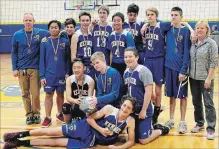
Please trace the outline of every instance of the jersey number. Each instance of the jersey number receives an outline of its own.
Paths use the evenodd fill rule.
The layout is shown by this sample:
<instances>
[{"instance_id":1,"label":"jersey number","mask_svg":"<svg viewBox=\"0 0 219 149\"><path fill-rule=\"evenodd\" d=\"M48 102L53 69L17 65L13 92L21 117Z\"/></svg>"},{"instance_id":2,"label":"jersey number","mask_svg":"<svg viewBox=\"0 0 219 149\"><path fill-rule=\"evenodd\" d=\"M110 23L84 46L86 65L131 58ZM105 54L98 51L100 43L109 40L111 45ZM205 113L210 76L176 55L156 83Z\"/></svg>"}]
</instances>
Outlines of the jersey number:
<instances>
[{"instance_id":1,"label":"jersey number","mask_svg":"<svg viewBox=\"0 0 219 149\"><path fill-rule=\"evenodd\" d=\"M106 45L106 38L97 37L97 47L105 47Z\"/></svg>"},{"instance_id":2,"label":"jersey number","mask_svg":"<svg viewBox=\"0 0 219 149\"><path fill-rule=\"evenodd\" d=\"M84 47L84 57L90 57L91 55L91 47Z\"/></svg>"}]
</instances>

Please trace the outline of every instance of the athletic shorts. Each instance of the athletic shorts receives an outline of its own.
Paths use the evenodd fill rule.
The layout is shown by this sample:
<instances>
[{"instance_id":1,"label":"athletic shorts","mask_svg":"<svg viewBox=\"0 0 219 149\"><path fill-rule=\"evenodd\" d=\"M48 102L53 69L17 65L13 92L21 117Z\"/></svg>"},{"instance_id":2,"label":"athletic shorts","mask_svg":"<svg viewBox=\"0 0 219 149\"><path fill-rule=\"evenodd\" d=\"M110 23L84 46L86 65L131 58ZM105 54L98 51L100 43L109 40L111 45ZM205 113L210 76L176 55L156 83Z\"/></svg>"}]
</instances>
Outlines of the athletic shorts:
<instances>
[{"instance_id":1,"label":"athletic shorts","mask_svg":"<svg viewBox=\"0 0 219 149\"><path fill-rule=\"evenodd\" d=\"M148 116L144 119L140 119L139 120L138 115L134 115L135 121L135 139L137 143L139 139L145 139L150 137L152 133L152 116Z\"/></svg>"},{"instance_id":2,"label":"athletic shorts","mask_svg":"<svg viewBox=\"0 0 219 149\"><path fill-rule=\"evenodd\" d=\"M65 77L47 77L46 80L46 86L44 86L44 91L47 92L53 92L55 91L64 92L66 88L64 87L66 86Z\"/></svg>"},{"instance_id":3,"label":"athletic shorts","mask_svg":"<svg viewBox=\"0 0 219 149\"><path fill-rule=\"evenodd\" d=\"M146 59L144 63L144 67L145 66L152 72L153 78L154 81L156 85L160 85L164 84L164 58L159 58L155 59Z\"/></svg>"},{"instance_id":4,"label":"athletic shorts","mask_svg":"<svg viewBox=\"0 0 219 149\"><path fill-rule=\"evenodd\" d=\"M64 87L66 86L50 86L46 85L44 88L44 92L54 92L55 91L64 92L66 88Z\"/></svg>"},{"instance_id":5,"label":"athletic shorts","mask_svg":"<svg viewBox=\"0 0 219 149\"><path fill-rule=\"evenodd\" d=\"M180 83L178 78L179 74L180 73L176 71L169 68L165 67L165 92L166 96L171 97L182 99L187 97L188 95L188 76L181 84L181 86L179 90ZM179 92L179 96L178 93L178 91ZM178 95L178 98L177 96Z\"/></svg>"},{"instance_id":6,"label":"athletic shorts","mask_svg":"<svg viewBox=\"0 0 219 149\"><path fill-rule=\"evenodd\" d=\"M84 120L80 120L67 125L63 125L62 128L63 135L68 138L67 148L88 148L94 146L95 142L95 135L93 135L92 131L90 126L85 119Z\"/></svg>"}]
</instances>

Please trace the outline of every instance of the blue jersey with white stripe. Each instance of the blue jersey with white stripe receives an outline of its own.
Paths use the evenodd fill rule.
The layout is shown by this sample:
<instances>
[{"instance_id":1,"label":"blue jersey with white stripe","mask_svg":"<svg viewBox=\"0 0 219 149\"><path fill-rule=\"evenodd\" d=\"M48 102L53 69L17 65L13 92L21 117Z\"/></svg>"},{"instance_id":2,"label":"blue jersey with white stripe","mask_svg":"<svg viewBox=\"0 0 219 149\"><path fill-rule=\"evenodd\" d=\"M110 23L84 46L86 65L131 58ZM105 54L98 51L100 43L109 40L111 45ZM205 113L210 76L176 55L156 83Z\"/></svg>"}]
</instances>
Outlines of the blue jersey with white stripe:
<instances>
[{"instance_id":1,"label":"blue jersey with white stripe","mask_svg":"<svg viewBox=\"0 0 219 149\"><path fill-rule=\"evenodd\" d=\"M85 66L90 66L90 58L93 52L93 46L92 48L93 44L92 45L93 38L91 32L88 32L88 35L84 36L81 30L82 29L80 29L76 31L77 37L78 35L78 39L77 48L76 57L79 58L83 59Z\"/></svg>"},{"instance_id":2,"label":"blue jersey with white stripe","mask_svg":"<svg viewBox=\"0 0 219 149\"><path fill-rule=\"evenodd\" d=\"M49 38L51 37L46 37L42 39L40 46L40 78L43 79L49 80L50 83L51 81L51 85L63 85L65 81L65 75L69 73L69 69L70 59L69 54L70 48L68 40L66 38L60 37L58 47L56 55L55 53L52 45L52 41L55 49L56 48L58 43L58 38L54 39Z\"/></svg>"},{"instance_id":3,"label":"blue jersey with white stripe","mask_svg":"<svg viewBox=\"0 0 219 149\"><path fill-rule=\"evenodd\" d=\"M145 60L150 59L162 57L164 57L165 53L165 48L166 44L165 39L165 35L166 33L170 28L171 23L167 22L157 22L155 26L149 26L145 35L146 40L145 55Z\"/></svg>"},{"instance_id":4,"label":"blue jersey with white stripe","mask_svg":"<svg viewBox=\"0 0 219 149\"><path fill-rule=\"evenodd\" d=\"M108 128L112 133L111 135L106 137L101 134L101 133L94 129L91 129L93 132L96 138L96 142L95 143L102 145L109 145L114 144L117 140L118 136L126 127L131 117L129 115L126 120L121 121L117 121L117 117L119 110L120 109L114 108L113 112L109 115L103 118L96 120L97 124L101 127L104 128Z\"/></svg>"},{"instance_id":5,"label":"blue jersey with white stripe","mask_svg":"<svg viewBox=\"0 0 219 149\"><path fill-rule=\"evenodd\" d=\"M102 26L98 24L96 24L93 29L93 34L92 32L93 38L93 50L94 52L98 51L103 52L106 58L107 63L109 63L109 56L110 58L109 51L107 49L107 45L109 38L108 38L110 35L112 31L112 26L108 24L106 26Z\"/></svg>"},{"instance_id":6,"label":"blue jersey with white stripe","mask_svg":"<svg viewBox=\"0 0 219 149\"><path fill-rule=\"evenodd\" d=\"M186 74L189 66L190 59L189 52L191 44L190 37L190 32L188 28L183 26L184 27L179 28L171 27L171 28L167 33L167 47L165 59L165 66L173 70L180 72L180 74Z\"/></svg>"},{"instance_id":7,"label":"blue jersey with white stripe","mask_svg":"<svg viewBox=\"0 0 219 149\"><path fill-rule=\"evenodd\" d=\"M153 80L152 75L149 69L146 67L142 65L138 65L134 70L127 68L124 73L124 79L126 87L128 88L127 93L128 94L131 96L136 98L137 99L139 108L138 107L138 111L139 113L143 105L144 99L145 90L145 86L149 84L153 84ZM150 102L147 109L147 115L150 114L152 115L153 113L153 109L151 101ZM144 80L145 82L142 81Z\"/></svg>"},{"instance_id":8,"label":"blue jersey with white stripe","mask_svg":"<svg viewBox=\"0 0 219 149\"><path fill-rule=\"evenodd\" d=\"M123 25L123 29L130 32L132 34L134 41L137 51L144 51L143 46L142 36L140 31L142 27L144 24L144 22L143 22L139 20L138 20L135 22L130 22L127 20L126 19Z\"/></svg>"},{"instance_id":9,"label":"blue jersey with white stripe","mask_svg":"<svg viewBox=\"0 0 219 149\"><path fill-rule=\"evenodd\" d=\"M107 49L111 50L112 54L112 62L115 63L123 64L125 63L124 60L124 50L128 47L135 47L134 41L131 33L125 30L123 30L122 33L116 33L115 31L110 34L112 35L110 35L108 44Z\"/></svg>"}]
</instances>

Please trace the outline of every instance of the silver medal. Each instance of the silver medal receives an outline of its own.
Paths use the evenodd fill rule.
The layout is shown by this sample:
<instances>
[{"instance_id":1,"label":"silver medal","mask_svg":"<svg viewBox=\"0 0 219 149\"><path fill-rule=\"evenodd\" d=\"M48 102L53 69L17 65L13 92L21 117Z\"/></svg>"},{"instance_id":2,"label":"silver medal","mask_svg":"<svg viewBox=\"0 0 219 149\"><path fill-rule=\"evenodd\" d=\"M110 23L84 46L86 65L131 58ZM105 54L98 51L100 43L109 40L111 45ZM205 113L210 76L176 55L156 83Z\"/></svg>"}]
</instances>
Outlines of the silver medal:
<instances>
[{"instance_id":1,"label":"silver medal","mask_svg":"<svg viewBox=\"0 0 219 149\"><path fill-rule=\"evenodd\" d=\"M58 59L58 57L56 56L54 56L54 60L57 61Z\"/></svg>"}]
</instances>

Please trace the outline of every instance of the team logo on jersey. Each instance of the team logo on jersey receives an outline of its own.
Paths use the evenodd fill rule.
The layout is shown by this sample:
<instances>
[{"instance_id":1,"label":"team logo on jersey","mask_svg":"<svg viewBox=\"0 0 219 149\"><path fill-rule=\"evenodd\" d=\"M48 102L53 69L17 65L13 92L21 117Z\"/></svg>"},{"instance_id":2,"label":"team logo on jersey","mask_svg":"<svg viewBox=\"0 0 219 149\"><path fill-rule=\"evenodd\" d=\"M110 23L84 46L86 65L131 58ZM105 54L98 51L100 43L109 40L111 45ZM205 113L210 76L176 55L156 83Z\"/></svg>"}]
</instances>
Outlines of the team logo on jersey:
<instances>
[{"instance_id":1,"label":"team logo on jersey","mask_svg":"<svg viewBox=\"0 0 219 149\"><path fill-rule=\"evenodd\" d=\"M35 35L34 38L36 38L38 41L40 36L39 35Z\"/></svg>"},{"instance_id":2,"label":"team logo on jersey","mask_svg":"<svg viewBox=\"0 0 219 149\"><path fill-rule=\"evenodd\" d=\"M125 79L125 84L129 84L130 83L136 85L136 79L131 77L129 77Z\"/></svg>"},{"instance_id":3,"label":"team logo on jersey","mask_svg":"<svg viewBox=\"0 0 219 149\"><path fill-rule=\"evenodd\" d=\"M40 41L43 42L48 42L48 41L47 37L45 37Z\"/></svg>"},{"instance_id":4,"label":"team logo on jersey","mask_svg":"<svg viewBox=\"0 0 219 149\"><path fill-rule=\"evenodd\" d=\"M119 134L121 132L121 128L117 127L116 125L111 123L107 121L104 123L105 125L112 133L111 136L114 132L115 133Z\"/></svg>"},{"instance_id":5,"label":"team logo on jersey","mask_svg":"<svg viewBox=\"0 0 219 149\"><path fill-rule=\"evenodd\" d=\"M182 40L183 38L183 36L181 34L179 37L179 40Z\"/></svg>"},{"instance_id":6,"label":"team logo on jersey","mask_svg":"<svg viewBox=\"0 0 219 149\"><path fill-rule=\"evenodd\" d=\"M116 47L114 46L118 47L116 46L118 45L122 47L125 47L125 42L121 41L114 41L111 43L112 47Z\"/></svg>"},{"instance_id":7,"label":"team logo on jersey","mask_svg":"<svg viewBox=\"0 0 219 149\"><path fill-rule=\"evenodd\" d=\"M107 84L111 85L112 83L112 78L108 78L107 80Z\"/></svg>"},{"instance_id":8,"label":"team logo on jersey","mask_svg":"<svg viewBox=\"0 0 219 149\"><path fill-rule=\"evenodd\" d=\"M65 43L60 43L60 46L63 48L65 48L66 43L65 45Z\"/></svg>"},{"instance_id":9,"label":"team logo on jersey","mask_svg":"<svg viewBox=\"0 0 219 149\"><path fill-rule=\"evenodd\" d=\"M71 125L67 128L70 130L76 130L76 125Z\"/></svg>"}]
</instances>

